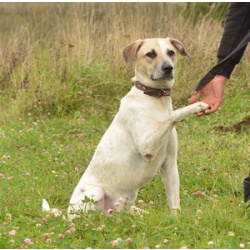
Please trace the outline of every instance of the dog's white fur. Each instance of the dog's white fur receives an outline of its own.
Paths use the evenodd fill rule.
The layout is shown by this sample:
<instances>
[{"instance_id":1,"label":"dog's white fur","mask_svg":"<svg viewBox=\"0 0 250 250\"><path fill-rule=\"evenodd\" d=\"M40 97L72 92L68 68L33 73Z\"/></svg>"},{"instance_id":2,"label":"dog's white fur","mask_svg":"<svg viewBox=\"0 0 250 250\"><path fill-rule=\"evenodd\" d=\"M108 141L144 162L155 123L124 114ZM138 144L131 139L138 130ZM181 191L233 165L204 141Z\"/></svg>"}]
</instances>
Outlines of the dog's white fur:
<instances>
[{"instance_id":1,"label":"dog's white fur","mask_svg":"<svg viewBox=\"0 0 250 250\"><path fill-rule=\"evenodd\" d=\"M170 209L180 209L179 186L179 176L177 166L177 134L174 126L176 122L181 121L187 117L199 112L206 110L209 106L203 102L199 102L174 111L173 112L171 98L170 96L158 98L146 95L140 90L133 86L129 92L121 101L120 108L113 121L102 138L87 169L81 178L74 191L70 200L70 204L68 210L68 220L75 218L77 211L81 210L86 211L90 209L99 209L106 213L111 210L121 209L127 204L132 204L136 199L139 188L149 182L156 174L160 169L165 184L168 202ZM123 56L128 66L131 66L134 60L136 64L134 81L138 81L147 86L155 88L170 88L174 85L175 53L178 52L184 55L188 55L186 50L180 42L174 39L168 38L155 38L153 39L138 40L123 48ZM166 73L163 69L170 66L173 67ZM95 202L89 202L90 199Z\"/></svg>"}]
</instances>

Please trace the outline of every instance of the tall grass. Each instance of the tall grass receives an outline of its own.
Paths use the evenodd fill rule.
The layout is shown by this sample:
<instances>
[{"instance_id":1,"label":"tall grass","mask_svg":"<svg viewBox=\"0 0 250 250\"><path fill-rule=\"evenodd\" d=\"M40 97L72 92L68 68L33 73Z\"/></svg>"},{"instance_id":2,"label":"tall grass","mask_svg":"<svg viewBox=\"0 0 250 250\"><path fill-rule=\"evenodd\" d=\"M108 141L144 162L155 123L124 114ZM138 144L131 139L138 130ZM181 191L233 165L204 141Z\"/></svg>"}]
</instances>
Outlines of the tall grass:
<instances>
[{"instance_id":1,"label":"tall grass","mask_svg":"<svg viewBox=\"0 0 250 250\"><path fill-rule=\"evenodd\" d=\"M216 52L221 35L222 29L221 21L211 18L218 8L219 4L205 5L208 13L204 12L204 4L166 3L47 3L0 3L0 9L2 25L0 31L0 58L1 62L0 73L0 87L1 93L0 104L1 114L6 114L14 116L31 112L39 114L51 114L62 115L81 108L81 104L86 100L86 91L90 93L99 93L105 89L115 95L123 95L130 87L129 78L133 76L133 68L126 71L121 54L121 48L132 41L140 38L173 36L183 42L192 56L193 60L179 59L179 71L177 80L178 92L174 92L174 100L177 102L187 98L196 85L198 80L216 60ZM193 22L198 14L200 21ZM113 90L118 88L118 93Z\"/></svg>"}]
</instances>

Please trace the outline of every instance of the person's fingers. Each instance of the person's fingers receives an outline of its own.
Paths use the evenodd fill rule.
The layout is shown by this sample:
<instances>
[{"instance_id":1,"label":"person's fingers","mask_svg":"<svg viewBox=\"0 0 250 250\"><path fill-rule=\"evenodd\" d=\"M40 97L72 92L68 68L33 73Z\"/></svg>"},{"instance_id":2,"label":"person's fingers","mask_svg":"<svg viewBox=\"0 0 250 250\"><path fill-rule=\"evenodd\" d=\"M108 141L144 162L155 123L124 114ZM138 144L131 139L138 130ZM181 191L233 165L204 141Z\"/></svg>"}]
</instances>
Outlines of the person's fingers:
<instances>
[{"instance_id":1,"label":"person's fingers","mask_svg":"<svg viewBox=\"0 0 250 250\"><path fill-rule=\"evenodd\" d=\"M197 91L191 96L192 97L188 100L190 104L194 103L198 101L199 101L201 95L201 91Z\"/></svg>"},{"instance_id":2,"label":"person's fingers","mask_svg":"<svg viewBox=\"0 0 250 250\"><path fill-rule=\"evenodd\" d=\"M205 114L210 114L214 112L215 112L220 109L220 106L218 105L214 105L209 107L211 108L206 110L205 109Z\"/></svg>"}]
</instances>

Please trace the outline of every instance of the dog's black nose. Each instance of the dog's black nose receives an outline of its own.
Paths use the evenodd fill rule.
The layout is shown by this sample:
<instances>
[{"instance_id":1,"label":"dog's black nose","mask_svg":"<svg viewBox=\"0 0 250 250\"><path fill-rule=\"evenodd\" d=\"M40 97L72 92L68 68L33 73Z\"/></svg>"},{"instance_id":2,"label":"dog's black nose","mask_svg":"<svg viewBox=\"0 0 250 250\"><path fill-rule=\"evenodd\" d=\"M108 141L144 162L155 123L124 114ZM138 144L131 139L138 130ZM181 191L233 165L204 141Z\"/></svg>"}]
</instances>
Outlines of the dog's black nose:
<instances>
[{"instance_id":1,"label":"dog's black nose","mask_svg":"<svg viewBox=\"0 0 250 250\"><path fill-rule=\"evenodd\" d=\"M162 69L165 73L171 73L173 71L173 67L170 65L164 65L163 64Z\"/></svg>"}]
</instances>

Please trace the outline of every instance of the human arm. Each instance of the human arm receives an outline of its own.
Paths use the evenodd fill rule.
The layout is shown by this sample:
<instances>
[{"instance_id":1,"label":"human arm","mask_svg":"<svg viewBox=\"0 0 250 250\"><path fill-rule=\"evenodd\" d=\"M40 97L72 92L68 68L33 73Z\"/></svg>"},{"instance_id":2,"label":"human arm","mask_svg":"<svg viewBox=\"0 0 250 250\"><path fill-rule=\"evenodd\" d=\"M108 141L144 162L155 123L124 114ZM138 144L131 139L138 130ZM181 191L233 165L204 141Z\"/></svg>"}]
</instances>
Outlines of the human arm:
<instances>
[{"instance_id":1,"label":"human arm","mask_svg":"<svg viewBox=\"0 0 250 250\"><path fill-rule=\"evenodd\" d=\"M222 61L226 57L234 50L241 41L246 34L250 29L250 3L240 3L236 2L230 4L227 15L224 29L221 41L219 47L217 55L218 59L218 62ZM229 79L235 67L240 61L246 48L246 45L245 47L233 55L233 56L217 74L222 75Z\"/></svg>"},{"instance_id":2,"label":"human arm","mask_svg":"<svg viewBox=\"0 0 250 250\"><path fill-rule=\"evenodd\" d=\"M197 102L203 95L203 101L210 105L211 109L197 115L209 114L214 112L218 110L220 106L223 99L226 83L230 76L235 66L240 60L246 47L245 45L244 47L233 54L230 58L223 62L223 67L219 66L217 71L213 67L213 72L217 75L204 87L197 86L197 90L194 94L189 100L190 103ZM232 52L242 40L242 39L250 29L250 3L232 3L230 6L227 17L224 31L220 46L218 52L218 61L220 62Z\"/></svg>"}]
</instances>

